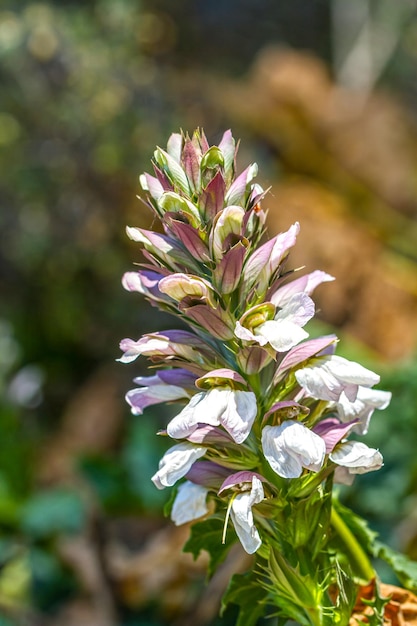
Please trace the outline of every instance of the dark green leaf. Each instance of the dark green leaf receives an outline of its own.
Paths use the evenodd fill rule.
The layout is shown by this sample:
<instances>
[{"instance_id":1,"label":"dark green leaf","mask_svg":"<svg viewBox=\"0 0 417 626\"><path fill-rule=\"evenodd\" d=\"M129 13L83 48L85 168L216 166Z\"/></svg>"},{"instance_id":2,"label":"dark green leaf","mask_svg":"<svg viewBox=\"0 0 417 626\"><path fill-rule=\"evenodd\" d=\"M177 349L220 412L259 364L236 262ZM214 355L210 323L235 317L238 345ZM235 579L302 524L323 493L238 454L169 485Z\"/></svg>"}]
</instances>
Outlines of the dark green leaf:
<instances>
[{"instance_id":1,"label":"dark green leaf","mask_svg":"<svg viewBox=\"0 0 417 626\"><path fill-rule=\"evenodd\" d=\"M282 610L285 615L297 621L302 626L310 626L317 623L322 611L323 591L314 575L302 575L299 570L299 567L292 567L280 552L276 550L271 550L268 569L269 578L271 582L268 581L265 585L270 591L271 601L275 606Z\"/></svg>"},{"instance_id":2,"label":"dark green leaf","mask_svg":"<svg viewBox=\"0 0 417 626\"><path fill-rule=\"evenodd\" d=\"M254 572L253 571L245 574L235 574L232 578L228 588L222 600L221 613L223 614L226 607L230 604L235 604L239 606L239 615L235 626L255 626L259 618L265 615L265 611L268 595L268 591L261 586Z\"/></svg>"},{"instance_id":3,"label":"dark green leaf","mask_svg":"<svg viewBox=\"0 0 417 626\"><path fill-rule=\"evenodd\" d=\"M236 540L228 537L226 544L222 544L222 537L224 522L223 518L213 516L206 520L195 524L191 528L191 533L189 538L184 547L184 551L192 553L196 559L202 550L206 550L210 557L210 561L208 569L208 576L211 577L220 563L224 560L231 546Z\"/></svg>"},{"instance_id":4,"label":"dark green leaf","mask_svg":"<svg viewBox=\"0 0 417 626\"><path fill-rule=\"evenodd\" d=\"M413 591L413 592L417 592L417 562L413 561L403 554L397 552L389 547L378 541L374 543L373 555L377 558L382 559L390 565L403 586Z\"/></svg>"},{"instance_id":5,"label":"dark green leaf","mask_svg":"<svg viewBox=\"0 0 417 626\"><path fill-rule=\"evenodd\" d=\"M367 552L375 558L381 559L390 565L400 581L405 587L413 591L417 591L417 562L411 560L403 554L397 552L376 539L378 535L368 527L367 522L335 500L333 504L361 545Z\"/></svg>"},{"instance_id":6,"label":"dark green leaf","mask_svg":"<svg viewBox=\"0 0 417 626\"><path fill-rule=\"evenodd\" d=\"M368 600L364 599L362 600L364 604L372 608L373 612L372 614L367 616L367 622L371 626L383 626L385 622L384 617L386 604L389 602L389 598L381 596L380 593L379 583L377 579L375 587L375 594L372 600Z\"/></svg>"}]
</instances>

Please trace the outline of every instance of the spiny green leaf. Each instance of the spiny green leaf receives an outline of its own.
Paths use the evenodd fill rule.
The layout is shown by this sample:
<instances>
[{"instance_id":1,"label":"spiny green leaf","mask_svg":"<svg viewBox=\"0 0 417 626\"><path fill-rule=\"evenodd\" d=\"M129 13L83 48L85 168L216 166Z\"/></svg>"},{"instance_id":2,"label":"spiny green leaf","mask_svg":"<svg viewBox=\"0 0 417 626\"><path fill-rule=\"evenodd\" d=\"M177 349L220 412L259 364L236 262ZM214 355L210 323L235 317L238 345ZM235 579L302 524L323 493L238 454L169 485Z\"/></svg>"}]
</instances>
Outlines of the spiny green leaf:
<instances>
[{"instance_id":1,"label":"spiny green leaf","mask_svg":"<svg viewBox=\"0 0 417 626\"><path fill-rule=\"evenodd\" d=\"M232 578L227 590L222 600L221 615L229 604L235 604L239 606L239 613L236 626L255 626L259 618L265 615L265 606L268 596L267 590L261 586L259 581L255 573L252 571L245 574L235 574Z\"/></svg>"},{"instance_id":2,"label":"spiny green leaf","mask_svg":"<svg viewBox=\"0 0 417 626\"><path fill-rule=\"evenodd\" d=\"M400 581L402 585L413 592L417 592L417 562L413 561L403 554L399 553L382 543L378 541L374 543L373 552L373 556L382 559L390 565Z\"/></svg>"},{"instance_id":3,"label":"spiny green leaf","mask_svg":"<svg viewBox=\"0 0 417 626\"><path fill-rule=\"evenodd\" d=\"M271 604L282 610L284 614L295 620L302 626L314 626L322 623L322 612L323 588L316 579L315 574L307 575L301 574L298 566L293 567L278 550L271 550L268 568L270 582L262 582L271 597Z\"/></svg>"},{"instance_id":4,"label":"spiny green leaf","mask_svg":"<svg viewBox=\"0 0 417 626\"><path fill-rule=\"evenodd\" d=\"M300 601L304 605L315 604L320 593L316 580L312 576L300 574L299 566L293 567L282 554L275 550L271 550L269 564L271 573L271 577L275 585L279 588L280 592Z\"/></svg>"},{"instance_id":5,"label":"spiny green leaf","mask_svg":"<svg viewBox=\"0 0 417 626\"><path fill-rule=\"evenodd\" d=\"M191 528L191 534L183 549L186 552L190 552L196 560L202 550L206 550L210 557L210 562L208 568L208 576L211 577L220 563L224 560L231 546L235 542L235 538L228 539L226 544L222 544L222 537L224 522L222 517L213 516L208 519L194 524Z\"/></svg>"},{"instance_id":6,"label":"spiny green leaf","mask_svg":"<svg viewBox=\"0 0 417 626\"><path fill-rule=\"evenodd\" d=\"M403 554L397 552L376 539L378 535L368 527L367 522L351 511L334 499L333 504L351 530L355 535L362 547L375 558L380 558L389 564L402 584L407 588L415 592L417 591L417 562L413 561Z\"/></svg>"},{"instance_id":7,"label":"spiny green leaf","mask_svg":"<svg viewBox=\"0 0 417 626\"><path fill-rule=\"evenodd\" d=\"M371 600L362 599L362 602L366 605L372 608L373 612L371 615L367 615L367 622L371 626L383 626L385 622L384 621L385 605L389 602L389 598L381 596L380 593L379 583L376 579L375 590L375 597Z\"/></svg>"},{"instance_id":8,"label":"spiny green leaf","mask_svg":"<svg viewBox=\"0 0 417 626\"><path fill-rule=\"evenodd\" d=\"M345 572L343 568L336 557L334 562L335 582L337 586L338 592L336 600L336 605L330 615L325 618L324 623L333 626L333 624L347 624L352 613L353 608L356 602L358 586L353 579L349 572Z\"/></svg>"}]
</instances>

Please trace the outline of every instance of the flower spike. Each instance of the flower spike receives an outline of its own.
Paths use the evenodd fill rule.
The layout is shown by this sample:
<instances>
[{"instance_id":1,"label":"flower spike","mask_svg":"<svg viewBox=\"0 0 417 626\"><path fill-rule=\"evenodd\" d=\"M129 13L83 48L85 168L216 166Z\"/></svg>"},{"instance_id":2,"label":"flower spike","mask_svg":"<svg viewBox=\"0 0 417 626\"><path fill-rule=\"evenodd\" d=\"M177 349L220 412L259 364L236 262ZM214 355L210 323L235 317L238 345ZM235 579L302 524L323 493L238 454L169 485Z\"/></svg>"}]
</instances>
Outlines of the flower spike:
<instances>
[{"instance_id":1,"label":"flower spike","mask_svg":"<svg viewBox=\"0 0 417 626\"><path fill-rule=\"evenodd\" d=\"M392 394L374 388L380 377L365 367L335 354L338 340L334 334L309 339L309 323L315 315L314 291L335 278L320 269L299 276L299 269L284 269L301 227L297 221L270 239L265 238L266 211L261 206L268 194L256 183L257 164L248 165L240 174L236 170L237 145L230 130L225 131L218 145L210 146L202 129L191 134L173 133L166 148L155 148L152 174L141 174L140 181L147 203L160 223L159 232L131 226L126 229L129 237L140 245L145 262L123 275L123 288L143 295L155 308L177 317L182 327L121 340L121 362L128 364L145 355L158 369L134 379L137 386L125 395L134 416L163 403L181 403L159 432L172 441L151 480L157 489L174 488L170 519L177 525L193 522L188 548L196 557L202 548L210 552L212 568L223 561L232 542L237 539L254 561L252 571L232 579L227 596L245 607L237 622L254 624L262 615L278 615L280 623L299 623L306 626L349 623L348 607L353 606L357 594L354 581L374 576L366 555L334 509L333 482L351 483L355 475L379 469L383 463L381 452L349 437L366 433L374 410L387 408ZM230 517L236 532L225 535Z\"/></svg>"}]
</instances>

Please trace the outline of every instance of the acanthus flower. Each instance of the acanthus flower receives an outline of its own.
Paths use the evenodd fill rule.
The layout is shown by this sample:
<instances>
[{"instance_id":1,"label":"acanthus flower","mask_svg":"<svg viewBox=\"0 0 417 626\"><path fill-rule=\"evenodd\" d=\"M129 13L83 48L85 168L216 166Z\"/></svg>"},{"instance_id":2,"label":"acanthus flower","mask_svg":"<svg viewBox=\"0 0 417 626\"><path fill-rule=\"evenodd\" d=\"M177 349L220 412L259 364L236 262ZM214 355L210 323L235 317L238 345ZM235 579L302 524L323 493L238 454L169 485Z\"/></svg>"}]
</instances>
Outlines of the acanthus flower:
<instances>
[{"instance_id":1,"label":"acanthus flower","mask_svg":"<svg viewBox=\"0 0 417 626\"><path fill-rule=\"evenodd\" d=\"M227 489L233 488L237 489L231 497L228 510L234 526L237 535L245 551L249 554L255 553L260 547L262 543L259 533L254 523L252 507L266 499L262 483L262 477L253 472L239 472L227 478L219 491L219 495L223 493ZM227 518L226 516L225 529L227 524ZM225 532L222 540L225 541Z\"/></svg>"},{"instance_id":2,"label":"acanthus flower","mask_svg":"<svg viewBox=\"0 0 417 626\"><path fill-rule=\"evenodd\" d=\"M326 452L325 442L321 437L299 422L292 420L287 420L278 426L264 426L262 433L262 447L264 456L274 471L283 478L296 478L302 475L303 468L315 472L319 471L323 465Z\"/></svg>"},{"instance_id":3,"label":"acanthus flower","mask_svg":"<svg viewBox=\"0 0 417 626\"><path fill-rule=\"evenodd\" d=\"M197 276L181 273L173 273L161 279L158 286L160 291L170 297L177 302L182 302L185 298L201 300L209 304L212 308L216 308L213 289L208 281Z\"/></svg>"},{"instance_id":4,"label":"acanthus flower","mask_svg":"<svg viewBox=\"0 0 417 626\"><path fill-rule=\"evenodd\" d=\"M352 402L356 399L358 392L360 386L370 387L378 383L380 379L378 375L357 363L348 360L342 357L335 355L316 358L314 363L296 371L295 374L297 380L300 385L308 395L314 398L331 401L338 401L343 392L347 399Z\"/></svg>"},{"instance_id":5,"label":"acanthus flower","mask_svg":"<svg viewBox=\"0 0 417 626\"><path fill-rule=\"evenodd\" d=\"M303 293L296 293L288 299L284 305L275 315L273 319L263 321L259 324L250 328L245 327L239 320L236 324L235 331L236 336L245 341L253 341L262 346L269 344L276 352L285 352L308 337L308 333L302 328L314 315L315 308L314 303L309 296ZM250 320L251 311L248 311L244 316Z\"/></svg>"},{"instance_id":6,"label":"acanthus flower","mask_svg":"<svg viewBox=\"0 0 417 626\"><path fill-rule=\"evenodd\" d=\"M187 438L197 429L199 424L205 424L215 426L222 425L232 437L236 443L242 443L248 437L257 413L256 395L250 391L236 390L226 387L218 387L206 392L202 391L194 395L184 409L170 421L167 427L167 432L169 436L175 439Z\"/></svg>"},{"instance_id":7,"label":"acanthus flower","mask_svg":"<svg viewBox=\"0 0 417 626\"><path fill-rule=\"evenodd\" d=\"M379 450L369 447L362 442L356 441L343 441L336 446L329 456L330 460L340 466L347 468L349 474L362 474L380 469L383 464L383 458Z\"/></svg>"},{"instance_id":8,"label":"acanthus flower","mask_svg":"<svg viewBox=\"0 0 417 626\"><path fill-rule=\"evenodd\" d=\"M151 231L135 227L127 227L126 231L129 238L136 242L142 243L147 254L143 254L152 261L154 257L159 260L171 271L181 271L184 267L193 271L199 268L196 263L189 254L187 254L179 243L171 237Z\"/></svg>"},{"instance_id":9,"label":"acanthus flower","mask_svg":"<svg viewBox=\"0 0 417 626\"><path fill-rule=\"evenodd\" d=\"M208 489L200 485L189 481L180 484L171 510L171 519L177 526L200 518L208 513L208 507L206 501Z\"/></svg>"},{"instance_id":10,"label":"acanthus flower","mask_svg":"<svg viewBox=\"0 0 417 626\"><path fill-rule=\"evenodd\" d=\"M124 363L129 363L142 355L158 360L168 360L177 359L181 361L199 364L206 370L208 369L207 365L212 364L216 362L216 355L208 344L198 336L188 331L176 330L168 330L166 331L143 335L138 341L128 338L124 339L120 342L120 347L124 354L117 360Z\"/></svg>"},{"instance_id":11,"label":"acanthus flower","mask_svg":"<svg viewBox=\"0 0 417 626\"><path fill-rule=\"evenodd\" d=\"M379 469L383 464L383 458L379 451L359 441L349 441L345 439L345 435L357 425L359 419L354 419L347 423L340 422L335 418L328 418L323 420L314 427L314 432L323 438L326 446L326 451L329 455L330 460L345 470L349 474L362 474Z\"/></svg>"},{"instance_id":12,"label":"acanthus flower","mask_svg":"<svg viewBox=\"0 0 417 626\"><path fill-rule=\"evenodd\" d=\"M158 286L160 291L178 302L178 307L181 312L185 314L199 325L217 338L227 340L233 338L233 321L230 315L216 302L215 293L209 282L202 278L181 273L175 273L162 279Z\"/></svg>"},{"instance_id":13,"label":"acanthus flower","mask_svg":"<svg viewBox=\"0 0 417 626\"><path fill-rule=\"evenodd\" d=\"M375 409L382 410L388 407L392 394L387 391L380 390L359 386L355 401L349 401L345 393L341 394L337 402L336 406L339 417L343 422L347 422L356 419L358 423L354 430L360 434L367 434L370 420Z\"/></svg>"},{"instance_id":14,"label":"acanthus flower","mask_svg":"<svg viewBox=\"0 0 417 626\"><path fill-rule=\"evenodd\" d=\"M185 476L195 461L206 454L207 448L202 446L198 446L188 442L181 442L169 448L160 461L158 470L151 479L157 488L161 489L172 486L179 480Z\"/></svg>"},{"instance_id":15,"label":"acanthus flower","mask_svg":"<svg viewBox=\"0 0 417 626\"><path fill-rule=\"evenodd\" d=\"M133 381L141 387L128 391L126 395L126 400L131 407L132 414L140 415L146 407L163 402L168 402L183 399L189 399L191 396L190 390L194 386L195 376L186 370L162 370L153 376L145 377L136 377Z\"/></svg>"},{"instance_id":16,"label":"acanthus flower","mask_svg":"<svg viewBox=\"0 0 417 626\"><path fill-rule=\"evenodd\" d=\"M262 587L261 606L266 594L285 619L319 623L327 610L330 622L345 623L342 606L329 606L329 597L341 597L350 590L338 586L338 575L329 557L328 539L338 533L332 513L332 479L348 481L355 475L379 469L383 463L380 451L348 438L352 432L365 434L373 411L387 407L391 393L371 388L380 381L378 374L334 354L338 338L334 335L309 339L305 327L316 311L311 295L318 286L335 278L319 269L302 276L283 269L299 231L299 222L262 244L266 214L260 205L267 193L252 180L257 172L256 163L235 176L237 147L230 131L225 132L218 146L210 146L200 129L191 136L176 133L170 137L166 150L157 147L153 157L154 174L140 176L147 202L162 225L162 233L131 227L127 229L129 237L141 244L145 261L137 271L124 274L124 288L143 294L154 306L175 315L193 331L168 330L121 341L122 362L129 363L143 355L162 368L152 375L134 378L137 387L125 395L133 413L141 414L146 407L162 402L181 402L183 407L160 432L177 442L165 452L152 479L158 490L178 484L170 518L177 525L199 520L192 531L191 550L212 547L205 543L205 529L214 530L226 499L228 504L223 539L230 516L243 549L251 555L259 551L256 564L262 568L268 557L268 566L259 582L256 567L246 579ZM285 584L294 600L294 612L288 616L276 583ZM351 562L343 542L333 541L330 550L341 550L341 563ZM369 567L365 572L352 570L352 578L372 578ZM323 590L326 606L315 607ZM228 547L221 548L220 533L218 549L222 560ZM231 596L236 589L238 578L232 581ZM297 562L298 553L303 555L303 563ZM314 611L307 616L305 606Z\"/></svg>"}]
</instances>

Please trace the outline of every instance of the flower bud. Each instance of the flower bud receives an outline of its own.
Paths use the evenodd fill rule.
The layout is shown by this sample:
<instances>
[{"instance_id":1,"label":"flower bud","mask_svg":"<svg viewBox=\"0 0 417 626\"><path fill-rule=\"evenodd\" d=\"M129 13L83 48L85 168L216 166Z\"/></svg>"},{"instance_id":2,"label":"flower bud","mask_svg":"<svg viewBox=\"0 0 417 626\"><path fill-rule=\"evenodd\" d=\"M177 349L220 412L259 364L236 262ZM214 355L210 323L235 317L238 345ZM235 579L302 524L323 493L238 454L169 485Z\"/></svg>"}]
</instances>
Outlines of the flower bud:
<instances>
[{"instance_id":1,"label":"flower bud","mask_svg":"<svg viewBox=\"0 0 417 626\"><path fill-rule=\"evenodd\" d=\"M188 196L191 194L191 191L186 174L178 161L169 154L160 148L157 148L154 153L154 158L156 163L166 175L170 182L173 184L174 188L180 190Z\"/></svg>"}]
</instances>

